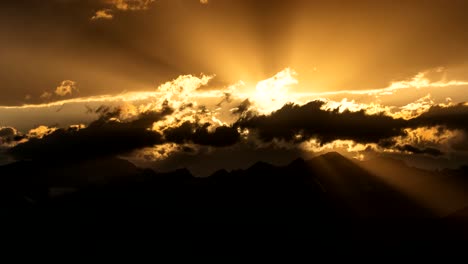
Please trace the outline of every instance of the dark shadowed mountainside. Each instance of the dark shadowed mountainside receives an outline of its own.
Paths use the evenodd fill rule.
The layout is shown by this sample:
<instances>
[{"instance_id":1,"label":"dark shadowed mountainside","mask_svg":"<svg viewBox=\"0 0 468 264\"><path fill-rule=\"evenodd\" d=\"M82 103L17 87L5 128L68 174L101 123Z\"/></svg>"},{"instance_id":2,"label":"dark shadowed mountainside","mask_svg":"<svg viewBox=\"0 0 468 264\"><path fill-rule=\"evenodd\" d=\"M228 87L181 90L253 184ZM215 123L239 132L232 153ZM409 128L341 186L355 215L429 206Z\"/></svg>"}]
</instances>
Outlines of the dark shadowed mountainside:
<instances>
[{"instance_id":1,"label":"dark shadowed mountainside","mask_svg":"<svg viewBox=\"0 0 468 264\"><path fill-rule=\"evenodd\" d=\"M230 171L221 170L206 178L196 178L187 170L183 169L168 173L157 173L151 170L138 168L127 161L115 158L53 164L31 161L24 161L0 167L1 185L1 205L6 213L4 220L19 225L18 229L9 228L16 238L23 238L33 234L36 239L47 236L58 241L86 241L92 245L106 241L106 245L121 245L137 239L175 243L194 243L202 237L211 241L230 241L238 239L248 244L263 241L283 243L289 239L313 241L348 241L361 240L398 241L436 239L445 234L446 225L439 215L422 204L410 194L371 172L370 166L359 164L336 153L329 153L310 160L297 159L286 166L281 167L259 162L247 169ZM416 170L401 164L400 169L409 171Z\"/></svg>"}]
</instances>

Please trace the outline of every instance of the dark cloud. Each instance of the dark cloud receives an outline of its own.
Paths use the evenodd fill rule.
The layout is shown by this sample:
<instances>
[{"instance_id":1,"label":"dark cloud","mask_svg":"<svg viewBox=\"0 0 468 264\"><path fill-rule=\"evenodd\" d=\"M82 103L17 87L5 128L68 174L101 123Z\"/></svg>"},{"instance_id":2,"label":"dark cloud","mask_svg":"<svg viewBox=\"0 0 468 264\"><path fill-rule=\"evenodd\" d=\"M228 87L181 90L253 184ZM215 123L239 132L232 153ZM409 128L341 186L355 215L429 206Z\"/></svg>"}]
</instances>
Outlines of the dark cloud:
<instances>
[{"instance_id":1,"label":"dark cloud","mask_svg":"<svg viewBox=\"0 0 468 264\"><path fill-rule=\"evenodd\" d=\"M191 143L208 146L223 147L232 145L236 143L240 140L240 135L236 129L232 127L225 126L221 126L216 128L211 132L209 131L210 123L200 124L189 122L184 122L183 124L177 127L167 129L164 133L165 139L170 142L181 144L186 143Z\"/></svg>"},{"instance_id":2,"label":"dark cloud","mask_svg":"<svg viewBox=\"0 0 468 264\"><path fill-rule=\"evenodd\" d=\"M446 130L455 131L453 130L458 130L457 137L449 140L449 145L455 152L462 152L468 150L468 142L467 138L468 128L468 105L463 103L447 107L445 106L433 106L425 113L416 118L412 119L408 121L408 127L416 128L421 127L437 127L437 131L433 136L437 138L441 137ZM425 149L414 149L404 146L404 150L408 151L415 154L427 154L435 156L440 156L441 154L439 150L431 148Z\"/></svg>"},{"instance_id":3,"label":"dark cloud","mask_svg":"<svg viewBox=\"0 0 468 264\"><path fill-rule=\"evenodd\" d=\"M251 103L248 99L246 99L240 104L232 111L233 114L237 114L241 115L247 112L250 108L252 104Z\"/></svg>"},{"instance_id":4,"label":"dark cloud","mask_svg":"<svg viewBox=\"0 0 468 264\"><path fill-rule=\"evenodd\" d=\"M232 99L232 94L233 93L225 92L222 99L217 105L219 107L221 106L225 103L231 103L233 98Z\"/></svg>"},{"instance_id":5,"label":"dark cloud","mask_svg":"<svg viewBox=\"0 0 468 264\"><path fill-rule=\"evenodd\" d=\"M458 104L454 106L445 107L439 106L433 106L429 111L414 119L410 121L411 127L428 127L443 126L448 129L455 130L455 129L464 130L466 133L468 130L468 106L464 104Z\"/></svg>"},{"instance_id":6,"label":"dark cloud","mask_svg":"<svg viewBox=\"0 0 468 264\"><path fill-rule=\"evenodd\" d=\"M302 106L292 104L288 104L279 110L269 115L263 115L257 116L250 114L245 115L234 125L256 131L260 140L264 142L270 142L275 139L282 140L292 143L299 143L314 138L323 144L338 140L352 140L358 143L375 143L384 148L417 154L426 154L436 157L444 154L436 147L423 148L407 144L401 144L395 137L402 136L404 139L406 135L405 128L436 127L437 131L433 136L437 138L443 137L444 130L461 130L468 133L468 107L465 103L452 106L432 106L428 112L410 120L396 119L382 114L368 115L364 111L354 112L346 111L341 113L337 110L325 110L321 109L324 103L320 101L314 101ZM463 148L464 141L452 143L458 148Z\"/></svg>"},{"instance_id":7,"label":"dark cloud","mask_svg":"<svg viewBox=\"0 0 468 264\"><path fill-rule=\"evenodd\" d=\"M425 154L436 157L438 156L442 156L443 154L441 151L435 148L426 148L422 149L415 147L411 145L405 144L407 145L400 146L396 146L396 150L397 149L404 152L409 152L415 154Z\"/></svg>"},{"instance_id":8,"label":"dark cloud","mask_svg":"<svg viewBox=\"0 0 468 264\"><path fill-rule=\"evenodd\" d=\"M468 134L465 132L461 133L457 136L457 137L450 140L450 145L454 150L462 152L468 152Z\"/></svg>"},{"instance_id":9,"label":"dark cloud","mask_svg":"<svg viewBox=\"0 0 468 264\"><path fill-rule=\"evenodd\" d=\"M126 153L138 149L151 146L162 143L162 135L149 129L152 123L162 119L173 111L171 109L167 108L159 112L150 112L142 114L135 120L128 122L122 122L112 118L118 115L118 110L104 112L100 118L90 124L87 128L81 129L72 128L64 129L59 129L49 135L44 136L42 139L32 138L28 141L18 145L10 149L9 153L17 159L86 159L98 156L111 156Z\"/></svg>"},{"instance_id":10,"label":"dark cloud","mask_svg":"<svg viewBox=\"0 0 468 264\"><path fill-rule=\"evenodd\" d=\"M101 116L85 128L81 129L72 127L65 129L59 129L41 138L30 138L27 142L19 144L9 150L9 154L18 159L86 159L103 156L111 156L128 153L135 150L167 143L191 143L204 146L223 147L233 145L239 141L240 136L235 128L224 126L217 127L210 131L210 124L201 124L186 122L179 126L165 129L163 134L151 130L152 125L158 121L173 113L172 109L166 107L159 112L152 111L143 113L133 120L124 122L119 120L120 110L104 106L94 109L87 109ZM10 135L12 131L5 129L1 133ZM184 147L183 152L193 152L193 150Z\"/></svg>"},{"instance_id":11,"label":"dark cloud","mask_svg":"<svg viewBox=\"0 0 468 264\"><path fill-rule=\"evenodd\" d=\"M279 110L269 115L264 115L242 118L234 125L243 128L252 129L258 132L259 138L263 141L268 142L274 139L284 140L290 142L305 141L312 138L316 138L322 143L327 143L337 140L352 140L359 143L377 143L382 140L406 134L403 130L407 122L402 119L396 119L381 114L377 115L368 115L363 111L355 112L345 111L341 113L337 109L330 111L320 109L325 103L320 101L314 101L301 106L292 104L288 104Z\"/></svg>"},{"instance_id":12,"label":"dark cloud","mask_svg":"<svg viewBox=\"0 0 468 264\"><path fill-rule=\"evenodd\" d=\"M238 147L243 144L249 145L252 153L261 148L261 145L275 145L275 139L287 142L286 146L293 150L299 150L296 144L312 139L317 139L319 143L324 144L339 140L351 140L358 143L374 143L384 148L424 156L438 157L443 155L436 145L405 144L406 128L437 127L438 129L434 137L442 137L445 129L467 130L468 105L457 105L448 107L434 106L425 114L410 120L398 119L382 114L369 115L362 111L355 112L323 109L324 101L313 101L304 105L286 104L279 110L267 115L256 115L248 110L251 104L245 100L238 109L241 115L232 126L216 126L212 124L188 121L178 125L170 124L159 132L151 130L152 124L172 114L173 110L165 105L160 112L146 112L133 119L119 122L120 110L104 106L93 109L89 108L88 111L99 115L99 118L83 129L74 128L60 129L42 138L30 138L27 142L19 144L9 150L10 154L17 159L85 159L100 156L110 156L123 154L139 149L167 143L174 143L179 145L178 153L170 153L175 157L184 157L192 161L196 160L202 146L209 147ZM17 138L16 130L4 127L0 132L0 138ZM238 129L247 129L251 132L246 140L242 140ZM272 144L257 144L255 139Z\"/></svg>"},{"instance_id":13,"label":"dark cloud","mask_svg":"<svg viewBox=\"0 0 468 264\"><path fill-rule=\"evenodd\" d=\"M0 138L14 137L12 136L16 135L16 130L14 128L8 127L2 127L4 128L0 128Z\"/></svg>"},{"instance_id":14,"label":"dark cloud","mask_svg":"<svg viewBox=\"0 0 468 264\"><path fill-rule=\"evenodd\" d=\"M22 140L24 137L24 135L20 134L15 128L9 127L0 127L0 145L4 144L8 144L13 142Z\"/></svg>"}]
</instances>

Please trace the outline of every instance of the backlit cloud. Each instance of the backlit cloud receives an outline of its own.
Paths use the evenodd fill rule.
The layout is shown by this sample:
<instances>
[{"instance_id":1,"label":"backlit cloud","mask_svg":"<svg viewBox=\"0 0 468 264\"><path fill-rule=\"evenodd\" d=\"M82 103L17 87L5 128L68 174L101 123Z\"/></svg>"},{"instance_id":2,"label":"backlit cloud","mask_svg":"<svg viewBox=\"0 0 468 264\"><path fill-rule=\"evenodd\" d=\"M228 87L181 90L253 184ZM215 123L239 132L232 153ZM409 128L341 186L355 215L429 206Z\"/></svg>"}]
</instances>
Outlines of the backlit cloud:
<instances>
[{"instance_id":1,"label":"backlit cloud","mask_svg":"<svg viewBox=\"0 0 468 264\"><path fill-rule=\"evenodd\" d=\"M65 80L56 88L55 93L56 95L61 96L72 95L73 92L77 91L76 82L69 80Z\"/></svg>"},{"instance_id":2,"label":"backlit cloud","mask_svg":"<svg viewBox=\"0 0 468 264\"><path fill-rule=\"evenodd\" d=\"M290 86L295 85L299 83L295 77L297 74L293 69L288 68L278 73L274 76L268 79L261 81L256 85L255 92L251 99L256 105L256 109L261 113L269 113L282 107L286 103L295 101L295 98L293 98L293 93L290 93L289 90Z\"/></svg>"},{"instance_id":3,"label":"backlit cloud","mask_svg":"<svg viewBox=\"0 0 468 264\"><path fill-rule=\"evenodd\" d=\"M5 143L10 143L18 133L17 130L11 127L0 127L0 145L7 144Z\"/></svg>"},{"instance_id":4,"label":"backlit cloud","mask_svg":"<svg viewBox=\"0 0 468 264\"><path fill-rule=\"evenodd\" d=\"M88 113L100 117L87 125L68 127L38 126L26 133L21 142L14 142L10 153L17 158L38 157L55 153L72 152L78 141L83 143L83 148L75 149L80 157L88 157L87 151L101 155L131 155L147 160L157 160L168 159L174 155L195 155L201 151L216 152L220 148L233 148L239 144L251 149L277 148L295 150L299 152L312 153L330 150L341 150L362 159L370 149L376 153L394 153L437 157L449 155L465 144L462 136L468 131L462 120L468 118L466 104L455 104L449 100L441 105L429 94L407 104L398 106L382 104L379 100L363 103L354 99L337 101L321 96L314 100L309 100L301 94L293 91L299 84L298 75L293 69L287 68L270 78L260 81L247 92L248 85L242 81L225 87L203 89L214 79L215 75L182 75L157 87L152 91L127 93L61 100L44 104L5 108L12 110L25 111L47 109L57 106L61 109L69 105L86 106ZM74 81L63 81L55 92L56 96L72 94L77 88ZM392 89L423 89L414 82L411 87L394 85ZM424 86L430 86L434 83L424 81ZM379 95L386 93L388 88L384 88ZM94 150L97 148L110 148L106 150ZM448 81L453 84L462 82ZM434 82L440 87L441 82ZM127 138L124 134L133 135Z\"/></svg>"},{"instance_id":5,"label":"backlit cloud","mask_svg":"<svg viewBox=\"0 0 468 264\"><path fill-rule=\"evenodd\" d=\"M39 127L32 129L28 132L27 137L30 138L42 138L52 133L58 129L56 128L52 128L45 126L39 126Z\"/></svg>"},{"instance_id":6,"label":"backlit cloud","mask_svg":"<svg viewBox=\"0 0 468 264\"><path fill-rule=\"evenodd\" d=\"M97 20L102 19L109 20L114 18L112 17L114 17L111 9L104 9L96 11L95 15L90 19L93 20Z\"/></svg>"},{"instance_id":7,"label":"backlit cloud","mask_svg":"<svg viewBox=\"0 0 468 264\"><path fill-rule=\"evenodd\" d=\"M378 143L380 140L397 136L404 133L403 129L406 123L403 119L396 119L382 114L368 115L363 111L353 112L347 110L341 113L338 109L328 110L321 109L325 103L321 101L314 101L303 105L288 104L284 106L279 110L274 112L269 115L261 115L249 117L243 117L234 125L243 129L256 130L262 141L271 141L275 139L291 142L302 142L314 138L318 139L322 143L327 143L337 140L352 140L359 143Z\"/></svg>"},{"instance_id":8,"label":"backlit cloud","mask_svg":"<svg viewBox=\"0 0 468 264\"><path fill-rule=\"evenodd\" d=\"M136 149L147 147L161 143L161 134L147 129L152 123L162 118L171 113L170 109L166 108L161 112L150 112L140 115L137 119L126 122L122 122L117 119L119 115L119 111L114 111L102 113L101 117L90 124L85 128L72 127L64 129L58 129L42 137L38 137L30 138L27 142L17 145L10 149L9 153L14 157L18 159L31 159L42 160L57 159L61 160L78 159L88 159L93 157L108 156L113 156L126 153Z\"/></svg>"}]
</instances>

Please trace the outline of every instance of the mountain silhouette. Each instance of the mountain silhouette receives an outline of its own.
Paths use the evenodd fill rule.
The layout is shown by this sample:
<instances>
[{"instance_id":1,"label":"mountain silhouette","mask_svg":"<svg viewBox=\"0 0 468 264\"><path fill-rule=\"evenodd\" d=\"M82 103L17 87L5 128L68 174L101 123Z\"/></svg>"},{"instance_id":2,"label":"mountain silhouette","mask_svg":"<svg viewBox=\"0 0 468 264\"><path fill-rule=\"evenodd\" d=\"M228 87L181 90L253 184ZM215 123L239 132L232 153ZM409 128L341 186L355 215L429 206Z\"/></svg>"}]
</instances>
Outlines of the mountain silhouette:
<instances>
[{"instance_id":1,"label":"mountain silhouette","mask_svg":"<svg viewBox=\"0 0 468 264\"><path fill-rule=\"evenodd\" d=\"M445 226L446 233L445 236L448 237L454 237L460 239L466 239L468 236L468 206L466 207L461 209L447 216L442 219L442 222Z\"/></svg>"},{"instance_id":2,"label":"mountain silhouette","mask_svg":"<svg viewBox=\"0 0 468 264\"><path fill-rule=\"evenodd\" d=\"M23 161L0 167L1 183L1 206L10 212L5 219L15 224L23 223L19 229L11 229L18 234L55 237L57 241L86 239L92 244L98 241L129 241L136 238L155 239L159 241L194 241L201 237L216 241L235 239L254 241L285 241L289 239L301 239L318 241L345 240L384 240L431 239L440 237L446 225L439 216L402 189L372 172L377 169L368 164L349 160L335 151L309 160L297 159L285 166L276 166L260 161L247 169L229 171L221 170L205 178L194 177L188 170L182 169L166 173L158 173L148 169L142 169L125 160L114 158L63 163ZM417 169L404 166L398 169L392 167L394 172L419 173ZM379 165L390 173L384 163ZM24 219L34 219L33 223Z\"/></svg>"}]
</instances>

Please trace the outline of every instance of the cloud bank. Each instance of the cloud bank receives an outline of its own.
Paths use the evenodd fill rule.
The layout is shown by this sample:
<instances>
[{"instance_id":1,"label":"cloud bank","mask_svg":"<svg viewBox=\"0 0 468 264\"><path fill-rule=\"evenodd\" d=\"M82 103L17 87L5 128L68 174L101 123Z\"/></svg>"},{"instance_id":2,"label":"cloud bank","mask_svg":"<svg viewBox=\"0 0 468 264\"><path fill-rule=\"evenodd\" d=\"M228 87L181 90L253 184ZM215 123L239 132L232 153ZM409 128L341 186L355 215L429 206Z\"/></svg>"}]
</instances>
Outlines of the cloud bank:
<instances>
[{"instance_id":1,"label":"cloud bank","mask_svg":"<svg viewBox=\"0 0 468 264\"><path fill-rule=\"evenodd\" d=\"M205 121L206 113L200 113L189 122L181 113L187 110L174 109L167 103L162 106L159 111L146 111L126 119L121 109L111 109L104 107L95 110L101 117L86 127L72 127L65 129L38 129L30 131L28 140L11 148L10 152L16 159L67 158L88 158L97 156L125 154L137 150L171 143L182 146L205 146L217 148L228 147L243 142L259 148L264 144L286 144L292 147L313 140L321 145L332 144L338 141L350 141L356 144L373 144L382 148L405 153L436 156L440 156L444 154L439 148L421 145L423 130L416 131L423 128L435 128L439 132L432 135L433 143L441 142L445 131L460 131L468 134L468 127L461 121L468 119L468 105L458 105L446 107L434 106L427 112L416 118L408 120L379 114L370 115L362 111L354 112L322 109L324 102L313 101L303 105L287 104L280 109L269 114L243 114L231 125L223 125ZM17 134L13 128L3 128L0 134L3 142L12 142ZM419 138L417 142L408 139L415 136Z\"/></svg>"},{"instance_id":2,"label":"cloud bank","mask_svg":"<svg viewBox=\"0 0 468 264\"><path fill-rule=\"evenodd\" d=\"M2 141L9 144L9 154L18 159L85 159L101 156L129 155L147 160L160 161L174 157L194 157L202 152L206 155L236 150L251 153L264 148L274 153L273 149L282 149L297 153L307 152L312 153L330 149L343 149L360 157L368 152L439 157L446 157L452 153L463 152L467 143L468 128L464 122L468 117L468 105L451 103L438 104L428 95L404 106L397 108L374 103L367 104L344 100L332 101L325 98L303 102L287 89L298 83L294 78L295 72L289 68L257 84L256 90L248 94L239 91L245 84L241 82L218 90L208 90L203 88L215 77L207 75L183 75L158 87L156 91L91 98L78 98L72 99L46 104L48 108L74 102L89 103L105 103L96 108L87 105L87 112L99 117L88 124L61 128L41 125L23 135L12 128L2 131ZM68 95L76 90L76 82L64 80L56 90L56 96ZM21 108L26 111L37 106L26 106ZM18 135L17 140L12 140L13 130ZM269 95L266 99L259 94Z\"/></svg>"}]
</instances>

